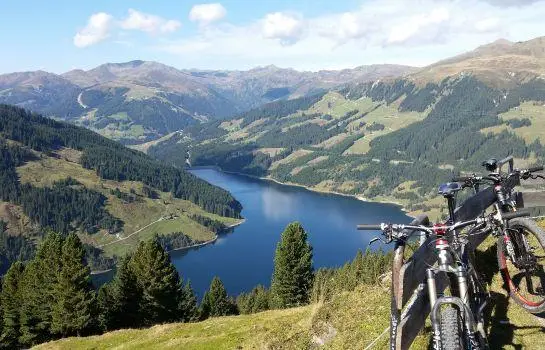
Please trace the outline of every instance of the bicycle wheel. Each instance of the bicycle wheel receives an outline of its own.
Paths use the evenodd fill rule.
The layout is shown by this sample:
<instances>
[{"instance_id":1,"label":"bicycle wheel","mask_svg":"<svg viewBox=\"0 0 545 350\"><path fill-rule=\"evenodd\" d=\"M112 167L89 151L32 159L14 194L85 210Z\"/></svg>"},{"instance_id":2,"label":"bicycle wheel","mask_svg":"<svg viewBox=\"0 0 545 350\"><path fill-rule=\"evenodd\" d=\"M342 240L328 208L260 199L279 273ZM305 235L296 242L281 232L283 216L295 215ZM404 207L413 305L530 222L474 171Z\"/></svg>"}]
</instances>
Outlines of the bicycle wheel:
<instances>
[{"instance_id":1,"label":"bicycle wheel","mask_svg":"<svg viewBox=\"0 0 545 350\"><path fill-rule=\"evenodd\" d=\"M545 313L545 272L544 268L545 262L545 232L532 220L524 218L517 218L509 221L507 234L508 233L515 257L515 261L513 261L508 253L508 247L505 241L505 237L500 236L497 243L497 254L498 264L507 289L512 299L530 313L536 314Z\"/></svg>"},{"instance_id":2,"label":"bicycle wheel","mask_svg":"<svg viewBox=\"0 0 545 350\"><path fill-rule=\"evenodd\" d=\"M441 346L443 350L459 350L463 349L463 331L462 327L461 318L458 310L450 305L446 305L440 312L441 326Z\"/></svg>"}]
</instances>

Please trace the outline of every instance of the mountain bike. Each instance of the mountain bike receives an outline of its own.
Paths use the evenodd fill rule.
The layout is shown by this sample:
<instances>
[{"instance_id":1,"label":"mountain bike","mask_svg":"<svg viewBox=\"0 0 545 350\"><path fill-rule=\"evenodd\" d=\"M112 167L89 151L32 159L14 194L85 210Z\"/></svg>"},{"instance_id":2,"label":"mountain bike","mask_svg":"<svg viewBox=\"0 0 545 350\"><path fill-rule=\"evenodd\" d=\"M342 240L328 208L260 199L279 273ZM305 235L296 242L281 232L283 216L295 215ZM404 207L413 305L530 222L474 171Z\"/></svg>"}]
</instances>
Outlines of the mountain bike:
<instances>
[{"instance_id":1,"label":"mountain bike","mask_svg":"<svg viewBox=\"0 0 545 350\"><path fill-rule=\"evenodd\" d=\"M358 230L365 230L382 231L383 243L388 243L408 240L413 232L422 232L434 238L435 250L437 257L437 265L431 266L426 271L428 292L431 312L431 319L433 330L433 343L434 349L487 349L487 345L483 314L484 309L487 304L489 297L486 287L479 277L472 260L468 245L469 239L472 235L482 234L482 230L487 230L491 227L502 227L506 225L504 221L528 215L528 212L520 212L506 213L502 217L496 213L466 221L449 224L436 224L432 226L418 225L388 224L384 223L377 225L358 225ZM445 278L446 274L449 278L450 296L438 295L437 278ZM461 186L447 184L444 195L450 196L456 191L461 190ZM465 235L460 231L471 226Z\"/></svg>"},{"instance_id":2,"label":"mountain bike","mask_svg":"<svg viewBox=\"0 0 545 350\"><path fill-rule=\"evenodd\" d=\"M511 298L519 305L529 312L535 314L545 314L545 232L533 220L526 218L520 218L509 221L505 229L496 228L492 233L497 239L497 255L498 265L507 290ZM544 178L544 177L533 173L544 170L543 165L527 169L514 169L513 164L513 157L508 157L500 161L493 159L484 162L483 166L490 172L487 176L479 176L475 175L455 178L452 180L463 184L462 188L472 187L477 194L482 184L491 184L488 189L494 196L493 207L498 214L504 216L508 213L516 212L518 208L523 207L523 200L519 192L514 193L514 187L520 184L520 180ZM502 173L501 169L504 164L509 164L509 169L507 173Z\"/></svg>"}]
</instances>

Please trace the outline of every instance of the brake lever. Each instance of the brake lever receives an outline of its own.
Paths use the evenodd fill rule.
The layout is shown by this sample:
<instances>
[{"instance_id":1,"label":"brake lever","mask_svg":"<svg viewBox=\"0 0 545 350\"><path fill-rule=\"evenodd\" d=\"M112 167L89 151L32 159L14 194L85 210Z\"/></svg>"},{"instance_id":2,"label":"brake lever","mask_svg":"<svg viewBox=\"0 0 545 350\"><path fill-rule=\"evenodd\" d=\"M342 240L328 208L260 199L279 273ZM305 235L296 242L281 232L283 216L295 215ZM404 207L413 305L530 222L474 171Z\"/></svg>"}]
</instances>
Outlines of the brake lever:
<instances>
[{"instance_id":1,"label":"brake lever","mask_svg":"<svg viewBox=\"0 0 545 350\"><path fill-rule=\"evenodd\" d=\"M383 242L383 240L382 239L378 237L374 237L368 244L368 246L370 246L377 241L379 241Z\"/></svg>"}]
</instances>

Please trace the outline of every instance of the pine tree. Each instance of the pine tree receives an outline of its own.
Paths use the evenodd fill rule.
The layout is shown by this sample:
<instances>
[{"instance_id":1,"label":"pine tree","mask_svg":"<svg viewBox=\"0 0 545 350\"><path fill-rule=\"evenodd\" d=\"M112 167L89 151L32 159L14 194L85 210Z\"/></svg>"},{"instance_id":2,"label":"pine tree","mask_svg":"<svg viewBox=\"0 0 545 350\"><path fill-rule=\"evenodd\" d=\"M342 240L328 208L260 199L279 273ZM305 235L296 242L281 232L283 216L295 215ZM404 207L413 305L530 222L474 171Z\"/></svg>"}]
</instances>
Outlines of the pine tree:
<instances>
[{"instance_id":1,"label":"pine tree","mask_svg":"<svg viewBox=\"0 0 545 350\"><path fill-rule=\"evenodd\" d=\"M300 224L296 222L288 225L282 234L281 239L277 246L274 261L274 269L271 286L271 290L273 306L280 308L302 305L308 303L313 281L312 248L307 241L307 234Z\"/></svg>"},{"instance_id":2,"label":"pine tree","mask_svg":"<svg viewBox=\"0 0 545 350\"><path fill-rule=\"evenodd\" d=\"M199 320L199 311L197 305L197 298L191 286L191 283L188 281L184 286L182 293L182 297L180 301L179 309L181 314L181 320L184 322L191 322Z\"/></svg>"},{"instance_id":3,"label":"pine tree","mask_svg":"<svg viewBox=\"0 0 545 350\"><path fill-rule=\"evenodd\" d=\"M3 305L1 298L0 299L0 342L1 340L4 328L3 321ZM0 346L1 349L3 347L1 346ZM1 289L0 292L1 294ZM1 287L1 283L0 285Z\"/></svg>"},{"instance_id":4,"label":"pine tree","mask_svg":"<svg viewBox=\"0 0 545 350\"><path fill-rule=\"evenodd\" d=\"M97 295L97 301L98 317L97 315L98 328L103 332L115 329L116 325L115 326L114 320L115 300L112 294L112 283L106 283L99 288Z\"/></svg>"},{"instance_id":5,"label":"pine tree","mask_svg":"<svg viewBox=\"0 0 545 350\"><path fill-rule=\"evenodd\" d=\"M234 302L228 297L227 292L222 282L216 275L212 281L209 290L205 294L201 306L201 319L205 319L209 317L213 317L231 315L237 313L236 306Z\"/></svg>"},{"instance_id":6,"label":"pine tree","mask_svg":"<svg viewBox=\"0 0 545 350\"><path fill-rule=\"evenodd\" d=\"M136 277L137 285L142 293L142 298L140 304L139 320L141 325L151 325L153 324L177 321L183 319L179 309L181 299L183 295L182 290L182 285L177 271L171 262L168 254L160 245L156 238L149 241L141 242L130 261L130 266Z\"/></svg>"},{"instance_id":7,"label":"pine tree","mask_svg":"<svg viewBox=\"0 0 545 350\"><path fill-rule=\"evenodd\" d=\"M236 303L241 314L246 314L256 313L262 311L269 310L270 306L270 293L263 285L258 285L252 289L249 293L243 293L237 297Z\"/></svg>"},{"instance_id":8,"label":"pine tree","mask_svg":"<svg viewBox=\"0 0 545 350\"><path fill-rule=\"evenodd\" d=\"M59 234L50 232L45 238L39 248L34 259L26 266L21 283L21 332L20 343L27 345L31 345L47 341L51 338L51 321L52 315L51 310L55 300L54 287L57 282L57 277L60 272L61 266L60 262L63 240Z\"/></svg>"},{"instance_id":9,"label":"pine tree","mask_svg":"<svg viewBox=\"0 0 545 350\"><path fill-rule=\"evenodd\" d=\"M114 329L136 327L140 326L139 319L139 311L142 298L142 290L138 284L137 279L133 271L130 263L132 255L128 255L119 262L117 271L113 281L108 284L108 291L103 291L103 294L109 294L109 302L101 307L102 313L108 312L110 318L108 322L108 329ZM103 299L107 296L103 295Z\"/></svg>"},{"instance_id":10,"label":"pine tree","mask_svg":"<svg viewBox=\"0 0 545 350\"><path fill-rule=\"evenodd\" d=\"M90 270L85 261L85 252L80 240L76 235L72 233L66 239L62 247L61 264L61 270L58 276L58 282L54 288L55 302L52 309L52 315L51 332L62 336L81 335L89 331L93 325L94 319L94 306L95 298L90 279Z\"/></svg>"},{"instance_id":11,"label":"pine tree","mask_svg":"<svg viewBox=\"0 0 545 350\"><path fill-rule=\"evenodd\" d=\"M0 295L0 300L2 307L1 313L3 328L0 334L0 344L2 344L9 348L15 348L18 344L18 339L20 335L20 304L21 300L20 291L20 281L21 281L24 269L24 265L20 262L15 262L7 272L2 281L2 291Z\"/></svg>"}]
</instances>

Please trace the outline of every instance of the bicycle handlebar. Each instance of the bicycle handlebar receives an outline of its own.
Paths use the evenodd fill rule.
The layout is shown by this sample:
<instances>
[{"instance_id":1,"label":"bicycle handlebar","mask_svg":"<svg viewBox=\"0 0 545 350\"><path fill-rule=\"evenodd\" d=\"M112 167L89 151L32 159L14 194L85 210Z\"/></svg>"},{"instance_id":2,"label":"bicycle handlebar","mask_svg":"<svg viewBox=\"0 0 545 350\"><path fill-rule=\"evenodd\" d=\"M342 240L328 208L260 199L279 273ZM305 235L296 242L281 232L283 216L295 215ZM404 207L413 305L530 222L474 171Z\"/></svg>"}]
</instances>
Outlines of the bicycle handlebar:
<instances>
[{"instance_id":1,"label":"bicycle handlebar","mask_svg":"<svg viewBox=\"0 0 545 350\"><path fill-rule=\"evenodd\" d=\"M530 212L526 210L522 211L518 211L502 214L502 218L505 220L509 220L514 218L523 217L528 217L530 216Z\"/></svg>"},{"instance_id":2,"label":"bicycle handlebar","mask_svg":"<svg viewBox=\"0 0 545 350\"><path fill-rule=\"evenodd\" d=\"M375 224L360 224L362 225L357 225L357 230L382 230L382 224L377 225Z\"/></svg>"},{"instance_id":3,"label":"bicycle handlebar","mask_svg":"<svg viewBox=\"0 0 545 350\"><path fill-rule=\"evenodd\" d=\"M544 166L537 166L526 169L515 169L507 175L508 176L503 177L498 174L491 174L492 176L477 176L474 174L470 176L461 176L455 177L451 180L454 182L464 183L466 187L474 186L476 184L480 184L485 183L482 181L489 181L495 183L499 181L504 181L509 179L515 176L520 176L525 180L532 176L531 175L532 173L542 171L545 169ZM509 156L506 161L510 161ZM537 175L538 178L543 176Z\"/></svg>"},{"instance_id":4,"label":"bicycle handlebar","mask_svg":"<svg viewBox=\"0 0 545 350\"><path fill-rule=\"evenodd\" d=\"M392 240L405 239L411 235L402 233L406 230L425 232L431 234L437 233L435 232L436 228L422 225L414 225L392 224L380 223L382 224L362 224L357 226L357 230L362 230L383 231L383 234L387 237L386 243L390 243ZM463 222L458 222L448 226L441 226L437 228L437 230L441 230L445 232L449 232L456 231L471 225L488 223L490 220L494 220L495 216L490 216L486 217L479 217L475 219ZM508 220L520 217L526 217L530 216L530 211L524 210L509 213L505 213L501 216L503 220Z\"/></svg>"},{"instance_id":5,"label":"bicycle handlebar","mask_svg":"<svg viewBox=\"0 0 545 350\"><path fill-rule=\"evenodd\" d=\"M459 177L455 177L451 180L454 182L459 182L464 183L472 180L475 178L472 176L461 176Z\"/></svg>"}]
</instances>

